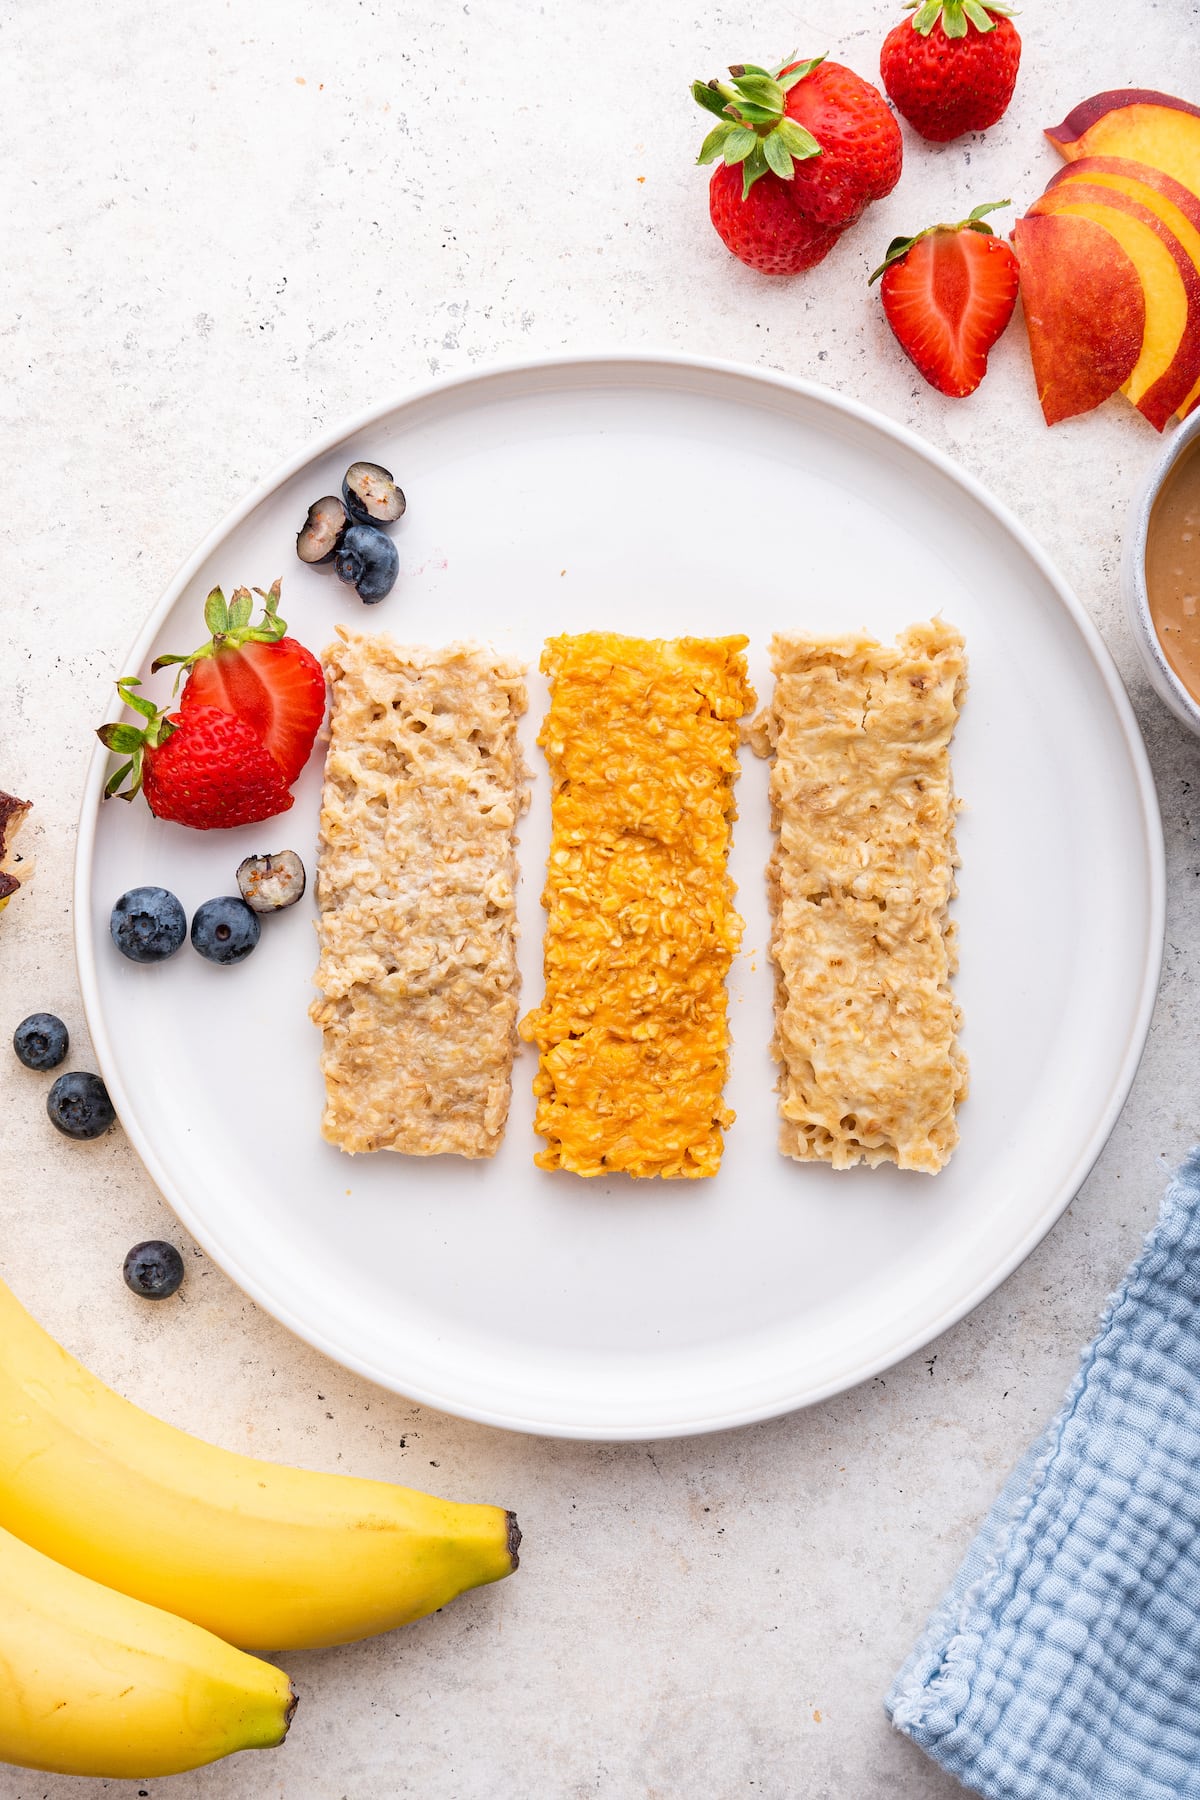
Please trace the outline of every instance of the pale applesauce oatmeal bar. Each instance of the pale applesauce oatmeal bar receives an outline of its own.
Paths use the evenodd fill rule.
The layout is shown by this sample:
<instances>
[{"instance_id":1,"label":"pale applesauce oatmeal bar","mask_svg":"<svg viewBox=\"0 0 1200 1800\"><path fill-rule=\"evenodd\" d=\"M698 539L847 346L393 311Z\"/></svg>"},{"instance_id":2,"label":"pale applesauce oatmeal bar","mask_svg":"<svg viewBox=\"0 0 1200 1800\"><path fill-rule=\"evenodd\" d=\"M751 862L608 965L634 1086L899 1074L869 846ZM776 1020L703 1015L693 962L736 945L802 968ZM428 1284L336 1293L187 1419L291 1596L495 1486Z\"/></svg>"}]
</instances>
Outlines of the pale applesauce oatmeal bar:
<instances>
[{"instance_id":1,"label":"pale applesauce oatmeal bar","mask_svg":"<svg viewBox=\"0 0 1200 1800\"><path fill-rule=\"evenodd\" d=\"M353 634L339 627L339 640L324 653L332 690L332 712L322 803L316 890L320 952L311 1017L324 1031L322 1065L326 1086L323 1136L348 1152L388 1149L412 1155L492 1156L500 1144L509 1107L518 997L515 939L515 824L527 801L526 776L515 729L526 702L522 666L486 647L462 642L439 648L401 646L386 636Z\"/></svg>"},{"instance_id":2,"label":"pale applesauce oatmeal bar","mask_svg":"<svg viewBox=\"0 0 1200 1800\"><path fill-rule=\"evenodd\" d=\"M752 729L756 748L774 756L770 793L778 843L767 872L774 917L772 954L776 969L776 1029L773 1049L780 1066L780 1148L787 1156L846 1168L863 1161L936 1174L957 1144L956 1106L967 1094L967 1064L956 1038L961 1016L949 983L956 968L955 928L947 910L956 891L955 800L948 749L967 682L963 637L937 620L908 628L893 647L857 635L831 639L784 633L771 640L775 695Z\"/></svg>"}]
</instances>

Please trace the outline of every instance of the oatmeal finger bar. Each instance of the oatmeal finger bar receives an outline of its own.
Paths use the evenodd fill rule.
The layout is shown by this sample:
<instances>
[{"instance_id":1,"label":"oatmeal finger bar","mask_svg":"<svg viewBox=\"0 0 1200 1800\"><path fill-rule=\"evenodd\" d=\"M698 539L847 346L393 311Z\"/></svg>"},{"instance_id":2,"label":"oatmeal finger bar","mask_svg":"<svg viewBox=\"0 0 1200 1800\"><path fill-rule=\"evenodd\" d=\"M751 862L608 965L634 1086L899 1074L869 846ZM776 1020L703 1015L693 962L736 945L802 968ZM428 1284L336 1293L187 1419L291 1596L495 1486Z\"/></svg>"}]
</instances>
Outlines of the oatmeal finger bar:
<instances>
[{"instance_id":1,"label":"oatmeal finger bar","mask_svg":"<svg viewBox=\"0 0 1200 1800\"><path fill-rule=\"evenodd\" d=\"M540 1052L535 1129L546 1140L537 1165L588 1176L621 1171L633 1176L696 1177L716 1173L731 1113L722 1102L728 1051L725 978L742 930L727 869L740 717L754 704L746 673L743 637L651 641L598 632L549 640L541 663L552 682L552 700L540 737L552 775L552 838L544 900L548 915L544 943L545 997L520 1028Z\"/></svg>"},{"instance_id":2,"label":"oatmeal finger bar","mask_svg":"<svg viewBox=\"0 0 1200 1800\"><path fill-rule=\"evenodd\" d=\"M890 647L856 635L832 640L787 633L771 640L775 695L753 729L757 748L774 756L770 793L778 843L767 872L774 916L772 952L776 970L775 1055L780 1064L781 1151L797 1160L818 1160L843 1169L863 1161L937 1173L957 1143L956 1106L967 1094L967 1063L955 1039L961 1017L949 983L956 967L955 930L948 913L957 862L949 746L967 681L963 639L951 626L936 621L912 626Z\"/></svg>"},{"instance_id":3,"label":"oatmeal finger bar","mask_svg":"<svg viewBox=\"0 0 1200 1800\"><path fill-rule=\"evenodd\" d=\"M464 642L437 649L401 646L385 636L356 635L339 627L339 640L324 655L333 693L321 815L317 880L319 959L311 1017L323 1030L322 1067L326 1085L324 1137L348 1152L388 1149L414 1155L492 1156L501 1142L509 1105L518 995L515 943L515 823L528 797L515 724L526 703L522 668L489 649Z\"/></svg>"}]
</instances>

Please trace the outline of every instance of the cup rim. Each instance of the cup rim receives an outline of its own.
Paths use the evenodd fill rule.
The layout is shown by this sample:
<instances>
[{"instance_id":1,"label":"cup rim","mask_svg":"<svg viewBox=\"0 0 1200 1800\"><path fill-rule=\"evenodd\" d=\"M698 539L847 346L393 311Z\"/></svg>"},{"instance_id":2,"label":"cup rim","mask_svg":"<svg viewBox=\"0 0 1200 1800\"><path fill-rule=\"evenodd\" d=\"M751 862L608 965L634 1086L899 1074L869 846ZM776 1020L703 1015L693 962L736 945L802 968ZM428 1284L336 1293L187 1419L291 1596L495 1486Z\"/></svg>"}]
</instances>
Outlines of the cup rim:
<instances>
[{"instance_id":1,"label":"cup rim","mask_svg":"<svg viewBox=\"0 0 1200 1800\"><path fill-rule=\"evenodd\" d=\"M1133 512L1133 529L1127 542L1126 553L1138 620L1144 645L1153 658L1156 669L1185 713L1193 729L1200 733L1200 702L1184 684L1168 660L1151 613L1146 576L1146 554L1150 521L1156 501L1182 454L1200 435L1200 409L1199 405L1171 434L1151 466L1135 500Z\"/></svg>"}]
</instances>

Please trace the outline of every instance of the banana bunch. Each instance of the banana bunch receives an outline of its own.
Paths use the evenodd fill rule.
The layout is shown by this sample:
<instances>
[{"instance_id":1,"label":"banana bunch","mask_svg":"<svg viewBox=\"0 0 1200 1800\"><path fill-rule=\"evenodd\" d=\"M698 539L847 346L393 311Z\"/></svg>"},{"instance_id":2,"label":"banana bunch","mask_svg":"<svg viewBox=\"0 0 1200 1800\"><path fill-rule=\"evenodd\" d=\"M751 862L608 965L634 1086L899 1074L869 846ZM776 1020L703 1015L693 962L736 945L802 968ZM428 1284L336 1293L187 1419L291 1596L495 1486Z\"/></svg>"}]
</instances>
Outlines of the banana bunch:
<instances>
[{"instance_id":1,"label":"banana bunch","mask_svg":"<svg viewBox=\"0 0 1200 1800\"><path fill-rule=\"evenodd\" d=\"M520 1535L514 1515L496 1507L448 1502L391 1484L301 1471L219 1450L146 1414L105 1387L49 1336L0 1282L0 1669L0 1760L58 1772L120 1777L175 1773L237 1750L282 1742L296 1702L286 1675L244 1651L329 1646L386 1631L437 1609L468 1588L499 1580L516 1568Z\"/></svg>"},{"instance_id":2,"label":"banana bunch","mask_svg":"<svg viewBox=\"0 0 1200 1800\"><path fill-rule=\"evenodd\" d=\"M132 1778L178 1773L242 1749L278 1745L285 1736L297 1701L287 1675L183 1620L82 1577L4 1531L0 1535L0 1761L60 1773Z\"/></svg>"}]
</instances>

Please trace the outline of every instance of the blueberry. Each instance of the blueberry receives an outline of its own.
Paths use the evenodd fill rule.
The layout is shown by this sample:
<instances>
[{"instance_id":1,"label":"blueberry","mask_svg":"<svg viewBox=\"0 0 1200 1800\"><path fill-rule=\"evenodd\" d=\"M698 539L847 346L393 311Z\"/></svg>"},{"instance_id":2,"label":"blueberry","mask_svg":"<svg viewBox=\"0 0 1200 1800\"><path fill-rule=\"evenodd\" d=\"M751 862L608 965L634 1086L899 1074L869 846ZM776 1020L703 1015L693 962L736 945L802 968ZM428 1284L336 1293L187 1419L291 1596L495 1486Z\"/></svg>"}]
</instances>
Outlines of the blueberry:
<instances>
[{"instance_id":1,"label":"blueberry","mask_svg":"<svg viewBox=\"0 0 1200 1800\"><path fill-rule=\"evenodd\" d=\"M259 940L261 929L257 916L240 896L222 896L207 901L197 909L191 924L191 942L199 953L212 962L224 965L238 963L253 951Z\"/></svg>"},{"instance_id":2,"label":"blueberry","mask_svg":"<svg viewBox=\"0 0 1200 1800\"><path fill-rule=\"evenodd\" d=\"M109 1129L114 1122L116 1115L106 1088L100 1078L92 1073L73 1071L59 1076L52 1085L47 1100L47 1112L51 1121L64 1135L77 1140L95 1139Z\"/></svg>"},{"instance_id":3,"label":"blueberry","mask_svg":"<svg viewBox=\"0 0 1200 1800\"><path fill-rule=\"evenodd\" d=\"M256 855L245 858L238 867L236 877L241 896L257 915L284 909L296 903L305 894L306 874L303 863L294 851L286 850L282 852Z\"/></svg>"},{"instance_id":4,"label":"blueberry","mask_svg":"<svg viewBox=\"0 0 1200 1800\"><path fill-rule=\"evenodd\" d=\"M183 907L174 894L160 887L148 886L128 890L114 905L110 920L110 930L114 945L130 960L143 964L160 962L175 954L187 936L187 920Z\"/></svg>"},{"instance_id":5,"label":"blueberry","mask_svg":"<svg viewBox=\"0 0 1200 1800\"><path fill-rule=\"evenodd\" d=\"M347 471L342 484L342 497L353 521L362 524L394 523L402 516L406 508L405 495L397 486L391 473L380 465L367 462L356 462Z\"/></svg>"},{"instance_id":6,"label":"blueberry","mask_svg":"<svg viewBox=\"0 0 1200 1800\"><path fill-rule=\"evenodd\" d=\"M310 506L305 522L297 537L297 555L306 564L319 564L331 561L351 520L343 502L335 496L325 496Z\"/></svg>"},{"instance_id":7,"label":"blueberry","mask_svg":"<svg viewBox=\"0 0 1200 1800\"><path fill-rule=\"evenodd\" d=\"M184 1278L184 1262L176 1246L163 1241L147 1241L133 1247L124 1259L123 1271L125 1282L134 1294L153 1300L167 1298L178 1290Z\"/></svg>"},{"instance_id":8,"label":"blueberry","mask_svg":"<svg viewBox=\"0 0 1200 1800\"><path fill-rule=\"evenodd\" d=\"M16 1028L13 1038L14 1049L20 1062L29 1069L44 1071L54 1068L65 1058L69 1045L69 1035L66 1027L57 1016L42 1012L28 1016Z\"/></svg>"},{"instance_id":9,"label":"blueberry","mask_svg":"<svg viewBox=\"0 0 1200 1800\"><path fill-rule=\"evenodd\" d=\"M371 604L382 600L391 590L398 575L399 559L395 546L385 534L372 525L354 524L346 531L335 559L335 571L342 581L355 587L361 601Z\"/></svg>"}]
</instances>

